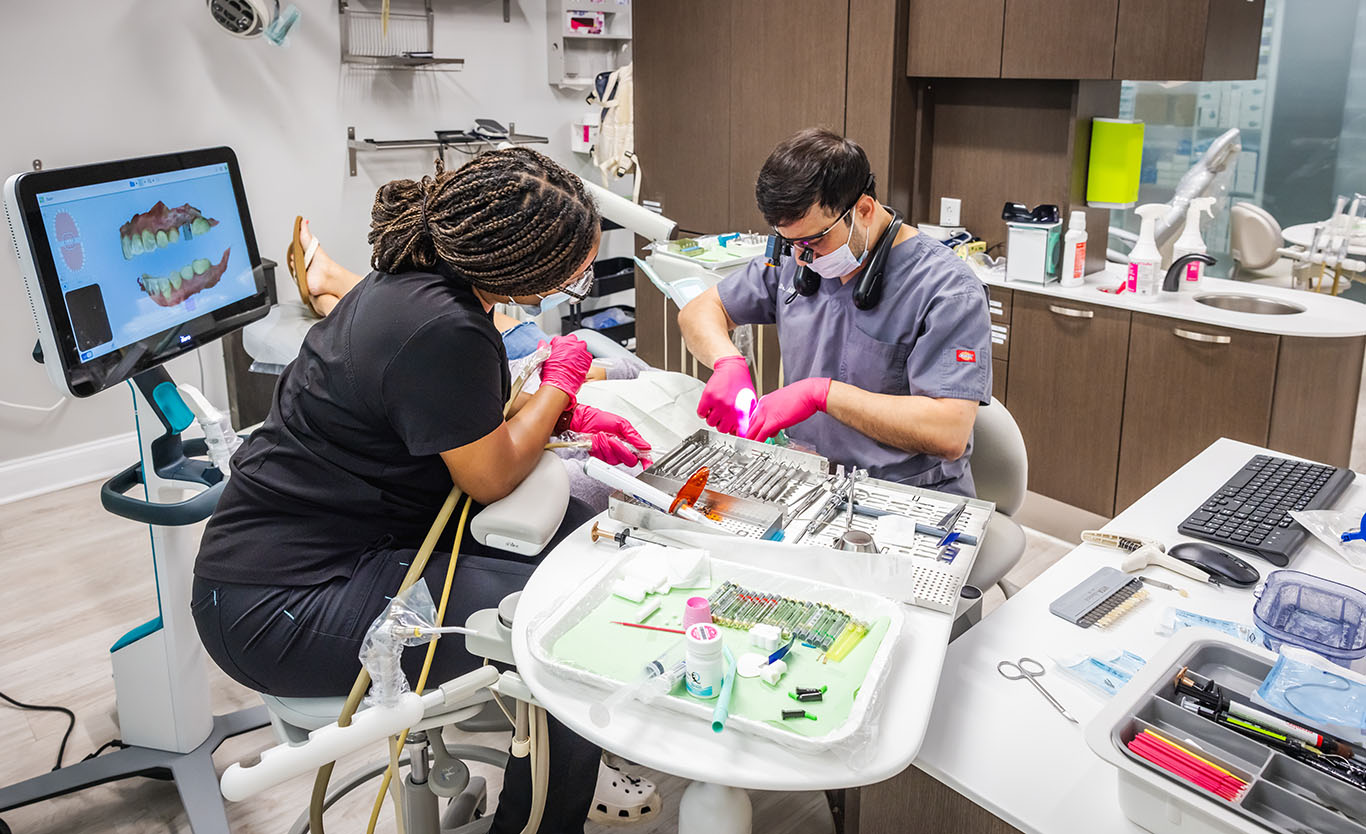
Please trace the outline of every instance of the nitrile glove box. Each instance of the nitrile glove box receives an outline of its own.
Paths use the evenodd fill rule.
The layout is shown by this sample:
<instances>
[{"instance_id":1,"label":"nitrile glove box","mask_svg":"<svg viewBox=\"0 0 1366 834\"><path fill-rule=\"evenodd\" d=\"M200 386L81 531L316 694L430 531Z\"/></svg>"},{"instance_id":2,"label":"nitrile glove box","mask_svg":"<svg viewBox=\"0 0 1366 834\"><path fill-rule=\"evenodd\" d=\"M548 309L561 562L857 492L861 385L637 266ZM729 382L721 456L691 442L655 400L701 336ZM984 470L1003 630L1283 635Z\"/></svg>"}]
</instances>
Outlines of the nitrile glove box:
<instances>
[{"instance_id":1,"label":"nitrile glove box","mask_svg":"<svg viewBox=\"0 0 1366 834\"><path fill-rule=\"evenodd\" d=\"M1042 285L1059 280L1062 254L1062 222L1036 223L1007 222L1008 230L1006 268L1006 281Z\"/></svg>"}]
</instances>

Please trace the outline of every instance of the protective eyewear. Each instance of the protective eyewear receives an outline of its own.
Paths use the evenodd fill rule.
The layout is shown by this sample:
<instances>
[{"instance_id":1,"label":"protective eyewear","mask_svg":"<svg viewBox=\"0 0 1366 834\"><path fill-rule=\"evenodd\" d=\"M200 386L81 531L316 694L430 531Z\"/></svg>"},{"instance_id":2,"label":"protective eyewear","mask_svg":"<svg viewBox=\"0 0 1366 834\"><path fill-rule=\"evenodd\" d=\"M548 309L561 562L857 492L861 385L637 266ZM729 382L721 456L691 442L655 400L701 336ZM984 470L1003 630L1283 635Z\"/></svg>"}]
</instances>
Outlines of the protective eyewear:
<instances>
[{"instance_id":1,"label":"protective eyewear","mask_svg":"<svg viewBox=\"0 0 1366 834\"><path fill-rule=\"evenodd\" d=\"M851 206L823 231L815 235L796 239L783 237L775 228L772 234L786 247L795 247L810 250L816 246L829 234L839 226L852 211L855 206Z\"/></svg>"},{"instance_id":2,"label":"protective eyewear","mask_svg":"<svg viewBox=\"0 0 1366 834\"><path fill-rule=\"evenodd\" d=\"M576 277L574 281L564 287L561 291L567 295L576 302L581 302L588 296L593 288L595 280L595 272L591 263L583 272Z\"/></svg>"},{"instance_id":3,"label":"protective eyewear","mask_svg":"<svg viewBox=\"0 0 1366 834\"><path fill-rule=\"evenodd\" d=\"M1002 220L1009 222L1040 224L1050 224L1060 222L1060 212L1058 206L1054 204L1042 204L1031 210L1023 203L1007 202L1003 207Z\"/></svg>"}]
</instances>

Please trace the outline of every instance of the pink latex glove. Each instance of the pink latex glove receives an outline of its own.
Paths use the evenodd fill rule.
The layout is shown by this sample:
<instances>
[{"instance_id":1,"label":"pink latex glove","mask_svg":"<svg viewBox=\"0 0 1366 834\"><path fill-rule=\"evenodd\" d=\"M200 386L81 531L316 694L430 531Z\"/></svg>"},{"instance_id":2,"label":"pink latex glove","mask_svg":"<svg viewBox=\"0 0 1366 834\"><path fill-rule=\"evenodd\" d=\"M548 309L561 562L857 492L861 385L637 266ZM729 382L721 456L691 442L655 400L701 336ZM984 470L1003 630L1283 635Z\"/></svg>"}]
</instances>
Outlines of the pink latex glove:
<instances>
[{"instance_id":1,"label":"pink latex glove","mask_svg":"<svg viewBox=\"0 0 1366 834\"><path fill-rule=\"evenodd\" d=\"M825 411L831 378L807 378L778 389L760 398L754 412L746 438L762 442L784 429L808 419L816 413Z\"/></svg>"},{"instance_id":2,"label":"pink latex glove","mask_svg":"<svg viewBox=\"0 0 1366 834\"><path fill-rule=\"evenodd\" d=\"M556 336L549 341L550 354L543 364L540 372L542 385L547 385L560 389L570 397L570 408L575 408L577 394L584 382L591 365L592 357L583 341L573 336ZM544 347L547 343L541 342L539 347Z\"/></svg>"},{"instance_id":3,"label":"pink latex glove","mask_svg":"<svg viewBox=\"0 0 1366 834\"><path fill-rule=\"evenodd\" d=\"M589 452L592 456L612 465L624 464L629 466L638 463L649 465L651 459L644 453L651 449L650 445L625 418L587 405L577 405L556 427L557 432L570 431L591 436L592 446Z\"/></svg>"},{"instance_id":4,"label":"pink latex glove","mask_svg":"<svg viewBox=\"0 0 1366 834\"><path fill-rule=\"evenodd\" d=\"M698 405L697 414L716 430L728 434L744 433L754 408L756 396L747 361L743 356L735 355L720 358L715 361L712 374L705 386Z\"/></svg>"}]
</instances>

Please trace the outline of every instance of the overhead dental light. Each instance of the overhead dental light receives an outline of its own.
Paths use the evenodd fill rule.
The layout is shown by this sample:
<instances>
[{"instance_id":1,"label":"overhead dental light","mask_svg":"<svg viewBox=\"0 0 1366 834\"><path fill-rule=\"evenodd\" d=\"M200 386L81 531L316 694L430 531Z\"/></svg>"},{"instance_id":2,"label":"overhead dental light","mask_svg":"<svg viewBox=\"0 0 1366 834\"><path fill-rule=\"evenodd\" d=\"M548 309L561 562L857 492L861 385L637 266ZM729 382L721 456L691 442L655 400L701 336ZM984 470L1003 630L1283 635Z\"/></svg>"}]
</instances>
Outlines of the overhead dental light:
<instances>
[{"instance_id":1,"label":"overhead dental light","mask_svg":"<svg viewBox=\"0 0 1366 834\"><path fill-rule=\"evenodd\" d=\"M284 46L291 29L302 15L292 2L281 11L279 0L206 0L206 6L214 22L229 34L246 39L265 36L268 41L278 46Z\"/></svg>"}]
</instances>

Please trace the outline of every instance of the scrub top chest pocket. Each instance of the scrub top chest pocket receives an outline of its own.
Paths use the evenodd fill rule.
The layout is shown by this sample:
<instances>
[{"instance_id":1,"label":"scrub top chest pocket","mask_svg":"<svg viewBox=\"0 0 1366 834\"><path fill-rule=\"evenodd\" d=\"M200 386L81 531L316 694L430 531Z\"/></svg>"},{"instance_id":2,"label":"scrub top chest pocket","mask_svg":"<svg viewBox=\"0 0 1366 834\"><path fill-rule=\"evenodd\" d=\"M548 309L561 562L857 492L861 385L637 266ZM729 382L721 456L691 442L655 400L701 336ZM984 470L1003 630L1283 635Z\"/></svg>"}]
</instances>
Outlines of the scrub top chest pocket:
<instances>
[{"instance_id":1,"label":"scrub top chest pocket","mask_svg":"<svg viewBox=\"0 0 1366 834\"><path fill-rule=\"evenodd\" d=\"M897 395L911 394L907 365L911 347L907 344L883 342L865 334L857 325L847 329L848 336L842 349L838 380L870 392Z\"/></svg>"}]
</instances>

